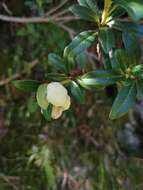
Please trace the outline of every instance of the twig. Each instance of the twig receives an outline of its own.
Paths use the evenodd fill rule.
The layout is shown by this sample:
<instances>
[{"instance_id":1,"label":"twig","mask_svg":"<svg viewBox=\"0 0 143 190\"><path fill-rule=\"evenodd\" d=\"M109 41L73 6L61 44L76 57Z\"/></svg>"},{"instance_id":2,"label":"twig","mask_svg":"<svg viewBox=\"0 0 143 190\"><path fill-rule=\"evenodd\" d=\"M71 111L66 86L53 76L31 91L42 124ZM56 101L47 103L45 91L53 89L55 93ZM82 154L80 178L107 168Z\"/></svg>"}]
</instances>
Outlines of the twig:
<instances>
[{"instance_id":1,"label":"twig","mask_svg":"<svg viewBox=\"0 0 143 190\"><path fill-rule=\"evenodd\" d=\"M66 22L69 21L67 22L74 20L79 20L81 18L78 17L72 16L68 16L64 17L66 16L62 17L56 18L53 20L58 21L62 21Z\"/></svg>"},{"instance_id":2,"label":"twig","mask_svg":"<svg viewBox=\"0 0 143 190\"><path fill-rule=\"evenodd\" d=\"M19 17L11 16L7 16L0 14L0 20L7 22L22 23L45 23L57 21L68 21L80 19L78 18L73 16L59 17L60 18L56 17L56 15L52 17L53 16L49 17L30 17L32 18L26 17Z\"/></svg>"},{"instance_id":3,"label":"twig","mask_svg":"<svg viewBox=\"0 0 143 190\"><path fill-rule=\"evenodd\" d=\"M30 17L32 18L25 17L21 17L7 16L0 14L0 20L7 22L23 23L46 23L52 21L52 18L48 17Z\"/></svg>"},{"instance_id":4,"label":"twig","mask_svg":"<svg viewBox=\"0 0 143 190\"><path fill-rule=\"evenodd\" d=\"M63 181L62 179L61 189L63 190L65 187L67 183L68 179L68 173L65 171L63 175Z\"/></svg>"},{"instance_id":5,"label":"twig","mask_svg":"<svg viewBox=\"0 0 143 190\"><path fill-rule=\"evenodd\" d=\"M14 190L18 190L18 189L15 184L12 183L8 177L4 175L0 175L1 180L2 179L11 186Z\"/></svg>"},{"instance_id":6,"label":"twig","mask_svg":"<svg viewBox=\"0 0 143 190\"><path fill-rule=\"evenodd\" d=\"M67 0L66 0L62 2L57 6L49 11L46 15L48 16L53 13L55 12L63 6L69 1Z\"/></svg>"},{"instance_id":7,"label":"twig","mask_svg":"<svg viewBox=\"0 0 143 190\"><path fill-rule=\"evenodd\" d=\"M21 77L21 75L25 73L25 71L21 72L23 73L17 73L7 78L0 81L0 86L3 86L9 83L13 80L17 79ZM30 63L31 65L30 64L30 69L31 69L38 64L38 60L35 60Z\"/></svg>"},{"instance_id":8,"label":"twig","mask_svg":"<svg viewBox=\"0 0 143 190\"><path fill-rule=\"evenodd\" d=\"M11 15L9 16L1 14L0 15L0 20L7 22L24 23L46 23L51 21L52 22L56 19L54 18L59 18L59 16L64 16L62 15L68 12L68 9L64 9L63 11L59 11L58 13L54 13L57 11L65 5L68 1L69 0L64 0L64 1L60 3L60 4L49 11L47 12L49 13L45 13L45 16L41 17L21 17L11 16L12 13L11 12L8 8L6 4L4 2L2 5L5 11L9 14ZM63 17L62 20L66 18L64 17ZM70 19L71 21L71 18Z\"/></svg>"},{"instance_id":9,"label":"twig","mask_svg":"<svg viewBox=\"0 0 143 190\"><path fill-rule=\"evenodd\" d=\"M67 26L61 23L55 23L61 28L62 28L69 33L70 38L73 39L74 36L76 32L74 30Z\"/></svg>"},{"instance_id":10,"label":"twig","mask_svg":"<svg viewBox=\"0 0 143 190\"><path fill-rule=\"evenodd\" d=\"M2 6L6 12L10 15L12 15L12 13L4 2L3 1Z\"/></svg>"},{"instance_id":11,"label":"twig","mask_svg":"<svg viewBox=\"0 0 143 190\"><path fill-rule=\"evenodd\" d=\"M13 80L18 79L21 75L18 73L17 73L12 76L7 78L0 81L0 86L3 86L7 84Z\"/></svg>"},{"instance_id":12,"label":"twig","mask_svg":"<svg viewBox=\"0 0 143 190\"><path fill-rule=\"evenodd\" d=\"M53 17L57 17L62 16L69 12L69 11L70 10L66 9L53 15Z\"/></svg>"}]
</instances>

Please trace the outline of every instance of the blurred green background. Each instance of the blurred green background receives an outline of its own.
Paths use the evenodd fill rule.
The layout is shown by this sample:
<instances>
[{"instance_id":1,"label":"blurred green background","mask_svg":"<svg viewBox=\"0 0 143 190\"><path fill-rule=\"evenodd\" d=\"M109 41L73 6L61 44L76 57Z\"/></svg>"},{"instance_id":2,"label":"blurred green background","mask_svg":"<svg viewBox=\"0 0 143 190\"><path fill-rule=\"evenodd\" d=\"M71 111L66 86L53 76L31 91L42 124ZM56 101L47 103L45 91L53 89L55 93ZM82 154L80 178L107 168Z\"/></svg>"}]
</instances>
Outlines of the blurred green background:
<instances>
[{"instance_id":1,"label":"blurred green background","mask_svg":"<svg viewBox=\"0 0 143 190\"><path fill-rule=\"evenodd\" d=\"M42 80L45 72L51 72L52 68L48 60L48 54L52 52L62 55L63 50L70 41L73 36L84 28L95 27L80 21L71 20L65 23L65 17L72 16L68 11L68 7L76 1L68 0L64 5L64 1L54 0L13 0L9 1L0 1L0 14L21 16L26 15L30 17L35 16L41 16L63 3L63 5L55 11L56 15L65 11L63 15L64 20L53 23L28 24L8 23L0 21L0 121L0 190L143 190L143 127L143 112L142 110L143 102L138 102L133 111L127 116L118 121L112 122L107 119L113 99L116 94L115 86L104 90L89 92L86 93L86 104L80 105L73 100L71 110L63 114L62 118L56 121L48 122L40 115L40 110L34 100L34 95L19 91L11 85L11 81L16 78L24 79L28 78ZM96 67L96 56L94 56L94 47L88 56L83 60L83 64L87 63L87 67ZM57 15L58 19L62 16Z\"/></svg>"}]
</instances>

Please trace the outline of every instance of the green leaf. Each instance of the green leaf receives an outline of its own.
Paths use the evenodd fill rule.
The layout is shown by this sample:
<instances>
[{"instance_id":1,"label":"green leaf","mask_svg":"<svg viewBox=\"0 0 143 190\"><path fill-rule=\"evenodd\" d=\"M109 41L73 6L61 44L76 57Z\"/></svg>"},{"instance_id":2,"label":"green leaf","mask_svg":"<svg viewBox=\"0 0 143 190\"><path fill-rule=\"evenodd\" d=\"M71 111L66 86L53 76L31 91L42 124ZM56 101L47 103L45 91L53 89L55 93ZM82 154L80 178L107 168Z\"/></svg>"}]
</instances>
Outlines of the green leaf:
<instances>
[{"instance_id":1,"label":"green leaf","mask_svg":"<svg viewBox=\"0 0 143 190\"><path fill-rule=\"evenodd\" d=\"M87 63L89 62L88 57L86 52L84 52L80 54L76 57L77 64L79 65L80 69L84 69Z\"/></svg>"},{"instance_id":2,"label":"green leaf","mask_svg":"<svg viewBox=\"0 0 143 190\"><path fill-rule=\"evenodd\" d=\"M105 53L108 54L110 50L112 50L115 46L115 38L113 30L111 28L103 27L105 28L101 28L99 32L99 40L102 47Z\"/></svg>"},{"instance_id":3,"label":"green leaf","mask_svg":"<svg viewBox=\"0 0 143 190\"><path fill-rule=\"evenodd\" d=\"M115 55L116 63L117 64L119 69L121 69L124 73L129 66L130 64L130 61L128 53L127 54L126 50L122 49L119 49L115 51Z\"/></svg>"},{"instance_id":4,"label":"green leaf","mask_svg":"<svg viewBox=\"0 0 143 190\"><path fill-rule=\"evenodd\" d=\"M134 21L138 21L139 19L143 18L143 1L141 0L114 0L114 2L120 6L125 9L132 18Z\"/></svg>"},{"instance_id":5,"label":"green leaf","mask_svg":"<svg viewBox=\"0 0 143 190\"><path fill-rule=\"evenodd\" d=\"M16 33L17 36L22 37L26 36L27 35L27 31L25 27L21 27L21 29L19 29Z\"/></svg>"},{"instance_id":6,"label":"green leaf","mask_svg":"<svg viewBox=\"0 0 143 190\"><path fill-rule=\"evenodd\" d=\"M136 23L126 22L122 22L115 20L114 21L114 22L112 26L112 27L116 29L124 32L128 34L129 33L131 33L138 38L142 38L143 36L143 25L138 24Z\"/></svg>"},{"instance_id":7,"label":"green leaf","mask_svg":"<svg viewBox=\"0 0 143 190\"><path fill-rule=\"evenodd\" d=\"M27 108L29 113L35 113L37 111L38 107L38 105L36 101L35 97L31 97L28 101Z\"/></svg>"},{"instance_id":8,"label":"green leaf","mask_svg":"<svg viewBox=\"0 0 143 190\"><path fill-rule=\"evenodd\" d=\"M82 104L84 103L85 99L84 98L84 94L82 89L81 88L76 82L72 81L70 87L71 92L73 96L74 96L77 101L78 102Z\"/></svg>"},{"instance_id":9,"label":"green leaf","mask_svg":"<svg viewBox=\"0 0 143 190\"><path fill-rule=\"evenodd\" d=\"M133 75L138 77L142 76L143 72L143 65L141 64L139 65L137 65L133 67L131 71Z\"/></svg>"},{"instance_id":10,"label":"green leaf","mask_svg":"<svg viewBox=\"0 0 143 190\"><path fill-rule=\"evenodd\" d=\"M46 120L50 121L51 119L52 112L53 106L52 104L49 104L48 108L46 110L42 110L42 112Z\"/></svg>"},{"instance_id":11,"label":"green leaf","mask_svg":"<svg viewBox=\"0 0 143 190\"><path fill-rule=\"evenodd\" d=\"M39 86L37 92L36 96L38 104L43 110L46 110L49 104L46 97L47 95L47 84L43 84Z\"/></svg>"},{"instance_id":12,"label":"green leaf","mask_svg":"<svg viewBox=\"0 0 143 190\"><path fill-rule=\"evenodd\" d=\"M135 83L134 82L131 84L126 86L125 83L119 92L113 104L110 114L110 119L116 119L121 117L126 114L129 110L130 109L134 106L136 99L137 92Z\"/></svg>"},{"instance_id":13,"label":"green leaf","mask_svg":"<svg viewBox=\"0 0 143 190\"><path fill-rule=\"evenodd\" d=\"M67 79L68 78L65 74L53 73L49 73L46 75L46 79L59 82Z\"/></svg>"},{"instance_id":14,"label":"green leaf","mask_svg":"<svg viewBox=\"0 0 143 190\"><path fill-rule=\"evenodd\" d=\"M110 55L108 55L103 52L103 60L104 68L108 70L112 69L111 58L108 56Z\"/></svg>"},{"instance_id":15,"label":"green leaf","mask_svg":"<svg viewBox=\"0 0 143 190\"><path fill-rule=\"evenodd\" d=\"M136 23L122 22L122 30L125 32L134 34L134 36L136 36L138 38L142 38L143 36L143 25L138 24Z\"/></svg>"},{"instance_id":16,"label":"green leaf","mask_svg":"<svg viewBox=\"0 0 143 190\"><path fill-rule=\"evenodd\" d=\"M115 4L116 8L117 9L115 9L111 12L110 16L113 18L121 17L121 16L125 15L126 11L123 9L121 8L123 7L117 7Z\"/></svg>"},{"instance_id":17,"label":"green leaf","mask_svg":"<svg viewBox=\"0 0 143 190\"><path fill-rule=\"evenodd\" d=\"M92 10L97 12L98 11L97 7L97 3L96 0L78 0L79 4L82 6L88 7L88 8L92 9Z\"/></svg>"},{"instance_id":18,"label":"green leaf","mask_svg":"<svg viewBox=\"0 0 143 190\"><path fill-rule=\"evenodd\" d=\"M43 171L45 171L46 178L48 189L49 190L56 190L56 180L54 170L54 168L50 159L45 158L44 160L44 164Z\"/></svg>"},{"instance_id":19,"label":"green leaf","mask_svg":"<svg viewBox=\"0 0 143 190\"><path fill-rule=\"evenodd\" d=\"M77 0L80 5L83 6L88 7L88 5L87 0Z\"/></svg>"},{"instance_id":20,"label":"green leaf","mask_svg":"<svg viewBox=\"0 0 143 190\"><path fill-rule=\"evenodd\" d=\"M64 62L61 57L53 53L50 53L48 56L48 60L57 71L62 71L66 72L66 68L64 64Z\"/></svg>"},{"instance_id":21,"label":"green leaf","mask_svg":"<svg viewBox=\"0 0 143 190\"><path fill-rule=\"evenodd\" d=\"M98 17L96 13L89 8L84 6L76 5L74 5L70 7L70 11L75 15L79 17L84 20L92 22L98 22Z\"/></svg>"},{"instance_id":22,"label":"green leaf","mask_svg":"<svg viewBox=\"0 0 143 190\"><path fill-rule=\"evenodd\" d=\"M70 61L74 61L72 60L78 55L83 52L92 45L96 42L97 38L97 32L93 31L86 31L79 34L79 35L75 37L71 43L65 48L64 53L64 58Z\"/></svg>"},{"instance_id":23,"label":"green leaf","mask_svg":"<svg viewBox=\"0 0 143 190\"><path fill-rule=\"evenodd\" d=\"M137 99L139 100L143 99L143 81L141 79L139 82L138 80L136 84L137 92Z\"/></svg>"},{"instance_id":24,"label":"green leaf","mask_svg":"<svg viewBox=\"0 0 143 190\"><path fill-rule=\"evenodd\" d=\"M125 32L122 33L124 45L129 55L130 59L131 61L132 59L132 64L130 65L134 65L139 63L141 56L141 51L139 39L137 39L137 38L134 34L130 32L131 33Z\"/></svg>"},{"instance_id":25,"label":"green leaf","mask_svg":"<svg viewBox=\"0 0 143 190\"><path fill-rule=\"evenodd\" d=\"M113 72L108 70L95 70L97 71L92 71L84 75L80 78L78 79L78 83L83 87L87 89L91 89L97 87L103 87L114 84L118 81L119 81L123 78L121 76L116 73Z\"/></svg>"},{"instance_id":26,"label":"green leaf","mask_svg":"<svg viewBox=\"0 0 143 190\"><path fill-rule=\"evenodd\" d=\"M122 31L124 30L126 25L124 27L124 23L116 20L110 22L112 22L112 27L111 25L112 28L117 30ZM110 23L109 21L108 26Z\"/></svg>"},{"instance_id":27,"label":"green leaf","mask_svg":"<svg viewBox=\"0 0 143 190\"><path fill-rule=\"evenodd\" d=\"M16 80L12 81L12 84L17 88L23 91L27 91L31 92L36 91L38 87L41 83L41 82L34 80Z\"/></svg>"}]
</instances>

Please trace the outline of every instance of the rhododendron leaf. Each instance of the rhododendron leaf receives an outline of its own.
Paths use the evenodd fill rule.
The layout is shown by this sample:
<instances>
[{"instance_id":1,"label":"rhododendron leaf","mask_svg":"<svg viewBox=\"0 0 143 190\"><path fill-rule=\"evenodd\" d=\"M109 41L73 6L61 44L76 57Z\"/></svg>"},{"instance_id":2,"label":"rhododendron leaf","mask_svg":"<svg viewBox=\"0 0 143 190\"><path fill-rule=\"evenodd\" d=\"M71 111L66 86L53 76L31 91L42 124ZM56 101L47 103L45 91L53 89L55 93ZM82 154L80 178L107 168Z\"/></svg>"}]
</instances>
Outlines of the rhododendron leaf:
<instances>
[{"instance_id":1,"label":"rhododendron leaf","mask_svg":"<svg viewBox=\"0 0 143 190\"><path fill-rule=\"evenodd\" d=\"M143 36L143 25L141 25L137 23L123 22L115 21L113 25L113 29L114 27L118 30L120 30L127 33L131 33L138 38L142 38Z\"/></svg>"},{"instance_id":2,"label":"rhododendron leaf","mask_svg":"<svg viewBox=\"0 0 143 190\"><path fill-rule=\"evenodd\" d=\"M143 81L141 79L139 82L138 80L136 84L137 92L137 99L140 100L143 98Z\"/></svg>"},{"instance_id":3,"label":"rhododendron leaf","mask_svg":"<svg viewBox=\"0 0 143 190\"><path fill-rule=\"evenodd\" d=\"M92 22L98 22L98 18L99 19L96 12L95 12L91 9L87 7L79 5L74 5L70 7L70 11L75 15L81 18L81 19L86 20Z\"/></svg>"},{"instance_id":4,"label":"rhododendron leaf","mask_svg":"<svg viewBox=\"0 0 143 190\"><path fill-rule=\"evenodd\" d=\"M115 57L116 65L118 65L118 68L122 70L124 73L126 70L129 66L131 62L130 61L128 53L127 54L126 50L122 49L119 49L115 51Z\"/></svg>"},{"instance_id":5,"label":"rhododendron leaf","mask_svg":"<svg viewBox=\"0 0 143 190\"><path fill-rule=\"evenodd\" d=\"M113 0L113 2L114 2L120 6L128 12L129 16L131 16L134 21L138 21L139 19L143 18L143 1L141 0Z\"/></svg>"},{"instance_id":6,"label":"rhododendron leaf","mask_svg":"<svg viewBox=\"0 0 143 190\"><path fill-rule=\"evenodd\" d=\"M88 7L88 5L87 0L77 0L79 4L83 6Z\"/></svg>"},{"instance_id":7,"label":"rhododendron leaf","mask_svg":"<svg viewBox=\"0 0 143 190\"><path fill-rule=\"evenodd\" d=\"M68 60L69 62L73 62L73 59L78 55L84 51L96 42L97 38L97 33L94 31L86 31L84 32L83 32L77 35L67 47L65 48L64 53L64 58Z\"/></svg>"},{"instance_id":8,"label":"rhododendron leaf","mask_svg":"<svg viewBox=\"0 0 143 190\"><path fill-rule=\"evenodd\" d=\"M49 73L46 75L46 79L47 79L58 82L65 80L68 78L65 74L53 73Z\"/></svg>"},{"instance_id":9,"label":"rhododendron leaf","mask_svg":"<svg viewBox=\"0 0 143 190\"><path fill-rule=\"evenodd\" d=\"M129 85L125 85L125 83L123 86L120 90L113 104L110 114L110 119L116 119L121 117L127 113L134 105L136 100L137 92L135 83L134 82Z\"/></svg>"},{"instance_id":10,"label":"rhododendron leaf","mask_svg":"<svg viewBox=\"0 0 143 190\"><path fill-rule=\"evenodd\" d=\"M103 60L104 68L108 70L112 69L111 59L110 59L109 55L108 55L103 52Z\"/></svg>"},{"instance_id":11,"label":"rhododendron leaf","mask_svg":"<svg viewBox=\"0 0 143 190\"><path fill-rule=\"evenodd\" d=\"M42 83L36 80L15 80L11 82L13 83L12 84L17 88L23 91L27 91L31 92L36 91L38 87L38 86Z\"/></svg>"},{"instance_id":12,"label":"rhododendron leaf","mask_svg":"<svg viewBox=\"0 0 143 190\"><path fill-rule=\"evenodd\" d=\"M114 84L118 81L120 81L122 78L122 76L109 70L94 70L96 71L92 71L84 75L80 78L78 80L79 84L83 87L89 89L94 89L96 87L103 87Z\"/></svg>"},{"instance_id":13,"label":"rhododendron leaf","mask_svg":"<svg viewBox=\"0 0 143 190\"><path fill-rule=\"evenodd\" d=\"M50 53L48 56L48 60L55 69L57 70L66 72L66 67L62 58L56 54L54 53Z\"/></svg>"},{"instance_id":14,"label":"rhododendron leaf","mask_svg":"<svg viewBox=\"0 0 143 190\"><path fill-rule=\"evenodd\" d=\"M101 28L99 32L99 40L102 47L105 53L108 54L110 50L112 50L115 46L115 38L113 30L109 28L105 27L103 28Z\"/></svg>"},{"instance_id":15,"label":"rhododendron leaf","mask_svg":"<svg viewBox=\"0 0 143 190\"><path fill-rule=\"evenodd\" d=\"M134 65L139 63L141 56L141 51L139 39L136 37L134 33L128 32L124 32L122 33L124 45L129 55L129 59L132 60L131 64Z\"/></svg>"},{"instance_id":16,"label":"rhododendron leaf","mask_svg":"<svg viewBox=\"0 0 143 190\"><path fill-rule=\"evenodd\" d=\"M84 93L80 86L76 83L77 82L72 81L70 86L71 92L72 94L79 103L83 104L85 100L84 95Z\"/></svg>"},{"instance_id":17,"label":"rhododendron leaf","mask_svg":"<svg viewBox=\"0 0 143 190\"><path fill-rule=\"evenodd\" d=\"M78 0L78 3L83 6L91 8L93 11L97 11L97 4L96 0Z\"/></svg>"},{"instance_id":18,"label":"rhododendron leaf","mask_svg":"<svg viewBox=\"0 0 143 190\"><path fill-rule=\"evenodd\" d=\"M76 61L81 70L84 69L85 69L86 65L89 61L88 56L86 52L84 52L80 54L76 57Z\"/></svg>"}]
</instances>

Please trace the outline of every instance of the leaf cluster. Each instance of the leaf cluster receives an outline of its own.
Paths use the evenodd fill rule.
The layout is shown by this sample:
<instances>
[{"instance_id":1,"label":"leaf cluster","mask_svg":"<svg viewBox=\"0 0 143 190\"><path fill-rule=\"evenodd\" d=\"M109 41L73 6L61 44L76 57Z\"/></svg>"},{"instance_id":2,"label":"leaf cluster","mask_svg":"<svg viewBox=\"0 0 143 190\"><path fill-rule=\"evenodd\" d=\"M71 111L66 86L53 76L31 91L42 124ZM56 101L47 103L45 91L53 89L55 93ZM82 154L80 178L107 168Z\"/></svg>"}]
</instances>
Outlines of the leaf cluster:
<instances>
[{"instance_id":1,"label":"leaf cluster","mask_svg":"<svg viewBox=\"0 0 143 190\"><path fill-rule=\"evenodd\" d=\"M70 10L74 15L79 17L84 20L95 25L95 29L83 31L79 34L65 47L62 57L51 52L48 57L48 61L55 70L55 73L47 73L45 77L46 81L56 81L60 82L66 86L73 97L80 103L84 103L85 97L84 91L107 87L107 86L115 84L119 90L110 112L110 119L115 119L119 118L128 112L134 105L137 99L141 99L143 96L143 66L141 60L141 53L140 40L143 36L143 26L138 23L143 17L143 4L142 0L104 0L104 7L102 11L96 0L78 0L78 4L73 5ZM99 69L87 71L85 65L80 64L90 47L96 47L96 56L101 55L104 59L98 60L101 68ZM37 90L39 83L39 81L14 81L15 86L21 89ZM51 107L49 106L48 112L51 112Z\"/></svg>"}]
</instances>

